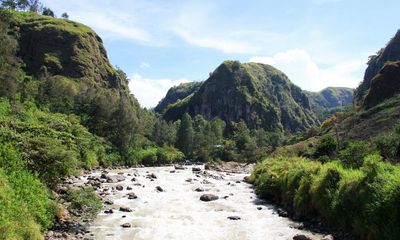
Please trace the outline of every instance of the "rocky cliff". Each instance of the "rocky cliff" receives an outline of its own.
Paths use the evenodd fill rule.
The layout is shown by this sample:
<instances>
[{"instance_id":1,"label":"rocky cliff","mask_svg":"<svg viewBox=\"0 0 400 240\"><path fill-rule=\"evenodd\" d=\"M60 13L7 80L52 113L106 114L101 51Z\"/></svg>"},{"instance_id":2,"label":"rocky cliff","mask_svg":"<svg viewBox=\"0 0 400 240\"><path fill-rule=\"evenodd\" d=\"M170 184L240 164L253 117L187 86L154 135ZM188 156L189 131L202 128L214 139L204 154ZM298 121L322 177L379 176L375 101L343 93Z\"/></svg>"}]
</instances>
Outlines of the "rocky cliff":
<instances>
[{"instance_id":1,"label":"rocky cliff","mask_svg":"<svg viewBox=\"0 0 400 240\"><path fill-rule=\"evenodd\" d=\"M358 88L356 89L354 98L357 103L360 103L364 98L366 96L371 85L372 80L379 72L386 62L391 61L396 61L400 60L400 29L391 40L387 44L385 47L378 51L377 55L370 56L367 69L365 71L364 79Z\"/></svg>"}]
</instances>

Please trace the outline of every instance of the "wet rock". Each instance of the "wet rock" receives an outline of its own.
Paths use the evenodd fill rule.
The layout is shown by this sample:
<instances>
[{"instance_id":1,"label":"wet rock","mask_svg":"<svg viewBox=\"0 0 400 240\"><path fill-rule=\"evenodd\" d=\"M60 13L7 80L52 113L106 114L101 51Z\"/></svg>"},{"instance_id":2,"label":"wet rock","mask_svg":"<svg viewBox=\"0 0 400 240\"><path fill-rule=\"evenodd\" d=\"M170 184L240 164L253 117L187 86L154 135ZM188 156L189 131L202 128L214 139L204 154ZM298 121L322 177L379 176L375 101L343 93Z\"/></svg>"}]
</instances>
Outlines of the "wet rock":
<instances>
[{"instance_id":1,"label":"wet rock","mask_svg":"<svg viewBox=\"0 0 400 240\"><path fill-rule=\"evenodd\" d=\"M170 173L175 173L176 171L175 170L171 170Z\"/></svg>"},{"instance_id":2,"label":"wet rock","mask_svg":"<svg viewBox=\"0 0 400 240\"><path fill-rule=\"evenodd\" d=\"M289 223L289 227L296 229L302 230L303 228L304 230L304 224L302 223L291 223L290 225Z\"/></svg>"},{"instance_id":3,"label":"wet rock","mask_svg":"<svg viewBox=\"0 0 400 240\"><path fill-rule=\"evenodd\" d=\"M121 225L121 227L126 228L131 228L131 224L129 223L125 223Z\"/></svg>"},{"instance_id":4,"label":"wet rock","mask_svg":"<svg viewBox=\"0 0 400 240\"><path fill-rule=\"evenodd\" d=\"M119 211L124 212L132 212L133 210L128 207L121 206L119 209Z\"/></svg>"},{"instance_id":5,"label":"wet rock","mask_svg":"<svg viewBox=\"0 0 400 240\"><path fill-rule=\"evenodd\" d=\"M262 210L262 207L257 207L257 210Z\"/></svg>"},{"instance_id":6,"label":"wet rock","mask_svg":"<svg viewBox=\"0 0 400 240\"><path fill-rule=\"evenodd\" d=\"M125 189L129 190L132 190L132 187L129 186Z\"/></svg>"},{"instance_id":7,"label":"wet rock","mask_svg":"<svg viewBox=\"0 0 400 240\"><path fill-rule=\"evenodd\" d=\"M146 177L150 179L157 179L157 176L153 173L150 174L149 173Z\"/></svg>"},{"instance_id":8,"label":"wet rock","mask_svg":"<svg viewBox=\"0 0 400 240\"><path fill-rule=\"evenodd\" d=\"M122 191L123 190L123 186L121 185L117 185L116 188L118 191Z\"/></svg>"},{"instance_id":9,"label":"wet rock","mask_svg":"<svg viewBox=\"0 0 400 240\"><path fill-rule=\"evenodd\" d=\"M240 183L242 182L238 180L237 182L236 180L236 183Z\"/></svg>"},{"instance_id":10,"label":"wet rock","mask_svg":"<svg viewBox=\"0 0 400 240\"><path fill-rule=\"evenodd\" d=\"M282 209L278 209L277 212L280 217L288 217L289 215L287 212Z\"/></svg>"},{"instance_id":11,"label":"wet rock","mask_svg":"<svg viewBox=\"0 0 400 240\"><path fill-rule=\"evenodd\" d=\"M181 165L176 165L174 166L175 170L186 170L184 169L186 168Z\"/></svg>"},{"instance_id":12,"label":"wet rock","mask_svg":"<svg viewBox=\"0 0 400 240\"><path fill-rule=\"evenodd\" d=\"M211 184L211 182L205 179L200 183L205 184Z\"/></svg>"},{"instance_id":13,"label":"wet rock","mask_svg":"<svg viewBox=\"0 0 400 240\"><path fill-rule=\"evenodd\" d=\"M133 182L137 181L136 180L136 178L134 177L130 180Z\"/></svg>"},{"instance_id":14,"label":"wet rock","mask_svg":"<svg viewBox=\"0 0 400 240\"><path fill-rule=\"evenodd\" d=\"M202 171L201 168L197 167L193 167L192 170L192 172L201 172Z\"/></svg>"},{"instance_id":15,"label":"wet rock","mask_svg":"<svg viewBox=\"0 0 400 240\"><path fill-rule=\"evenodd\" d=\"M193 191L200 192L204 192L204 189L199 187L197 188Z\"/></svg>"},{"instance_id":16,"label":"wet rock","mask_svg":"<svg viewBox=\"0 0 400 240\"><path fill-rule=\"evenodd\" d=\"M249 176L245 176L243 179L244 182L249 183Z\"/></svg>"},{"instance_id":17,"label":"wet rock","mask_svg":"<svg viewBox=\"0 0 400 240\"><path fill-rule=\"evenodd\" d=\"M107 176L107 183L116 183L124 181L126 178L122 175L116 175L114 176Z\"/></svg>"},{"instance_id":18,"label":"wet rock","mask_svg":"<svg viewBox=\"0 0 400 240\"><path fill-rule=\"evenodd\" d=\"M128 199L137 199L137 195L135 193L132 192L127 194L128 195Z\"/></svg>"},{"instance_id":19,"label":"wet rock","mask_svg":"<svg viewBox=\"0 0 400 240\"><path fill-rule=\"evenodd\" d=\"M298 234L294 236L293 239L294 240L311 240L313 239L303 234Z\"/></svg>"},{"instance_id":20,"label":"wet rock","mask_svg":"<svg viewBox=\"0 0 400 240\"><path fill-rule=\"evenodd\" d=\"M190 183L191 181L192 183L192 179L190 178L186 179L185 181Z\"/></svg>"},{"instance_id":21,"label":"wet rock","mask_svg":"<svg viewBox=\"0 0 400 240\"><path fill-rule=\"evenodd\" d=\"M228 219L231 220L235 220L233 221L240 220L241 220L241 217L237 216L229 216Z\"/></svg>"},{"instance_id":22,"label":"wet rock","mask_svg":"<svg viewBox=\"0 0 400 240\"><path fill-rule=\"evenodd\" d=\"M107 209L109 210L105 210L104 213L109 214L110 214L114 213L113 209Z\"/></svg>"},{"instance_id":23,"label":"wet rock","mask_svg":"<svg viewBox=\"0 0 400 240\"><path fill-rule=\"evenodd\" d=\"M104 202L104 204L109 205L111 205L115 203L113 201L109 199L105 199Z\"/></svg>"},{"instance_id":24,"label":"wet rock","mask_svg":"<svg viewBox=\"0 0 400 240\"><path fill-rule=\"evenodd\" d=\"M223 199L228 199L230 197L228 196L224 196Z\"/></svg>"},{"instance_id":25,"label":"wet rock","mask_svg":"<svg viewBox=\"0 0 400 240\"><path fill-rule=\"evenodd\" d=\"M164 192L164 189L159 186L157 186L156 189L158 192Z\"/></svg>"},{"instance_id":26,"label":"wet rock","mask_svg":"<svg viewBox=\"0 0 400 240\"><path fill-rule=\"evenodd\" d=\"M331 235L326 235L320 240L334 240L334 237Z\"/></svg>"},{"instance_id":27,"label":"wet rock","mask_svg":"<svg viewBox=\"0 0 400 240\"><path fill-rule=\"evenodd\" d=\"M219 198L218 196L211 194L203 194L200 198L201 201L209 202L210 201L218 200Z\"/></svg>"}]
</instances>

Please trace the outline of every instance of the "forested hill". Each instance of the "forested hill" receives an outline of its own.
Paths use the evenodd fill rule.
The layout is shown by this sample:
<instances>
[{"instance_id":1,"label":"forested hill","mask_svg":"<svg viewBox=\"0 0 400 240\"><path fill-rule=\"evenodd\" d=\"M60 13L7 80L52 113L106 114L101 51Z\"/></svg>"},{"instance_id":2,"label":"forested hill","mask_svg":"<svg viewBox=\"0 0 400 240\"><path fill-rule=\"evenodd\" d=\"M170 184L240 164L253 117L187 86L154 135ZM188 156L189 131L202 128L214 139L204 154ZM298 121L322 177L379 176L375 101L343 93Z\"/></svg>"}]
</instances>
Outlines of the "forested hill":
<instances>
[{"instance_id":1,"label":"forested hill","mask_svg":"<svg viewBox=\"0 0 400 240\"><path fill-rule=\"evenodd\" d=\"M309 100L303 91L292 83L282 72L271 66L257 63L246 63L242 64L237 61L226 61L219 66L201 86L198 91L191 94L169 106L163 115L166 120L170 121L174 121L181 118L184 113L188 113L193 116L199 114L208 119L219 117L228 123L243 120L250 129L261 128L271 131L281 131L285 130L290 132L303 131L319 123L311 109Z\"/></svg>"}]
</instances>

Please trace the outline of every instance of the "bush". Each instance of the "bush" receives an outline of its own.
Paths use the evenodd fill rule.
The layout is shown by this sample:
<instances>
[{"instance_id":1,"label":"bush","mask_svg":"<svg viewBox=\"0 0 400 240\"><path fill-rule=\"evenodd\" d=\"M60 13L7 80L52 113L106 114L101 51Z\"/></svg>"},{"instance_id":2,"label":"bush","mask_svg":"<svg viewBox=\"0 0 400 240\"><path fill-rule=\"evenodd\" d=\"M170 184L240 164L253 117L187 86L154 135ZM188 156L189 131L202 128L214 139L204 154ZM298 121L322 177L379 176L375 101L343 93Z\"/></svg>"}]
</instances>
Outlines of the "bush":
<instances>
[{"instance_id":1,"label":"bush","mask_svg":"<svg viewBox=\"0 0 400 240\"><path fill-rule=\"evenodd\" d=\"M319 158L317 157L326 156L332 157L335 152L337 147L337 143L335 139L331 136L329 135L325 135L319 140L316 146L316 151L315 149L314 157Z\"/></svg>"},{"instance_id":2,"label":"bush","mask_svg":"<svg viewBox=\"0 0 400 240\"><path fill-rule=\"evenodd\" d=\"M398 225L400 218L400 166L384 162L378 154L370 154L364 158L360 167L356 169L343 167L340 161L333 161L323 164L303 158L269 158L257 164L250 178L256 186L256 193L263 197L277 202L292 210L298 217L320 217L332 226L340 227L351 231L362 239L398 239L400 232Z\"/></svg>"},{"instance_id":3,"label":"bush","mask_svg":"<svg viewBox=\"0 0 400 240\"><path fill-rule=\"evenodd\" d=\"M10 144L0 145L0 239L43 239L41 232L51 227L55 214L56 204L50 199L46 187L41 183L37 177L26 170L26 165L18 152Z\"/></svg>"},{"instance_id":4,"label":"bush","mask_svg":"<svg viewBox=\"0 0 400 240\"><path fill-rule=\"evenodd\" d=\"M356 141L352 142L349 142L345 148L345 149L341 150L339 154L339 158L346 167L351 167L358 168L362 166L364 158L368 155L372 154L375 150L371 145L367 143L362 141Z\"/></svg>"},{"instance_id":5,"label":"bush","mask_svg":"<svg viewBox=\"0 0 400 240\"><path fill-rule=\"evenodd\" d=\"M76 216L80 216L84 219L90 220L93 219L102 208L102 203L100 199L91 187L87 187L82 189L68 189L65 199L71 203L68 209L72 214Z\"/></svg>"},{"instance_id":6,"label":"bush","mask_svg":"<svg viewBox=\"0 0 400 240\"><path fill-rule=\"evenodd\" d=\"M395 132L388 132L390 133L385 133L378 136L374 141L376 147L383 157L387 160L394 162L398 162L398 161L400 157L400 134L399 134Z\"/></svg>"}]
</instances>

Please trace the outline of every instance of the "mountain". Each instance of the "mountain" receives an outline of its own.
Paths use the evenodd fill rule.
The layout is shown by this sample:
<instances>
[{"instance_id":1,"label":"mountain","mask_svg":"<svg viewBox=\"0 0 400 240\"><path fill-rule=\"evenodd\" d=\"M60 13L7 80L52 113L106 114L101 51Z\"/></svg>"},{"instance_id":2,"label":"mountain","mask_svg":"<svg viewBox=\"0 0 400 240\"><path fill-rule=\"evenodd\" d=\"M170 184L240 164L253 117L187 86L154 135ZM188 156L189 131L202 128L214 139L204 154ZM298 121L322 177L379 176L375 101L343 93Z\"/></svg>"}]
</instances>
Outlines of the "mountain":
<instances>
[{"instance_id":1,"label":"mountain","mask_svg":"<svg viewBox=\"0 0 400 240\"><path fill-rule=\"evenodd\" d=\"M225 61L220 65L200 87L198 90L170 105L163 115L164 118L169 121L174 121L181 118L184 113L188 113L193 116L199 114L208 119L218 117L227 122L238 122L243 120L250 129L261 128L271 131L281 131L283 130L292 132L303 131L318 123L318 121L312 111L309 100L304 92L298 87L291 83L285 74L273 67L268 65L257 63L241 63L237 61Z\"/></svg>"},{"instance_id":2,"label":"mountain","mask_svg":"<svg viewBox=\"0 0 400 240\"><path fill-rule=\"evenodd\" d=\"M319 92L311 92L305 91L306 95L309 97L311 105L314 108L323 108L327 109L332 108L341 107L352 103L354 89L342 87L329 87L324 89Z\"/></svg>"},{"instance_id":3,"label":"mountain","mask_svg":"<svg viewBox=\"0 0 400 240\"><path fill-rule=\"evenodd\" d=\"M358 88L356 89L354 98L357 103L360 103L364 98L366 96L371 85L372 80L379 72L385 64L386 62L391 61L400 61L400 30L398 30L394 37L388 42L386 46L378 51L376 55L370 56L367 69L365 71L364 77L362 82Z\"/></svg>"},{"instance_id":4,"label":"mountain","mask_svg":"<svg viewBox=\"0 0 400 240\"><path fill-rule=\"evenodd\" d=\"M109 140L118 148L124 148L133 134L133 130L138 124L141 112L138 101L130 93L127 85L128 81L125 74L111 65L101 39L93 30L82 24L68 20L44 16L29 12L11 12L10 25L17 40L19 50L17 54L23 63L24 74L28 76L20 87L22 98L35 98L39 104L48 106L52 112L73 113L80 116L84 125L92 132Z\"/></svg>"},{"instance_id":5,"label":"mountain","mask_svg":"<svg viewBox=\"0 0 400 240\"><path fill-rule=\"evenodd\" d=\"M314 112L320 121L324 121L328 117L338 112L343 111L346 106L352 103L353 97L354 89L342 87L329 87L324 89L319 92L313 92L305 91L306 95L309 97L311 106Z\"/></svg>"},{"instance_id":6,"label":"mountain","mask_svg":"<svg viewBox=\"0 0 400 240\"><path fill-rule=\"evenodd\" d=\"M154 110L159 113L162 114L166 111L169 105L175 103L179 100L183 99L194 93L198 91L201 86L203 82L190 82L188 83L181 83L180 85L172 87L173 88L169 89L166 95L159 103L155 108Z\"/></svg>"}]
</instances>

